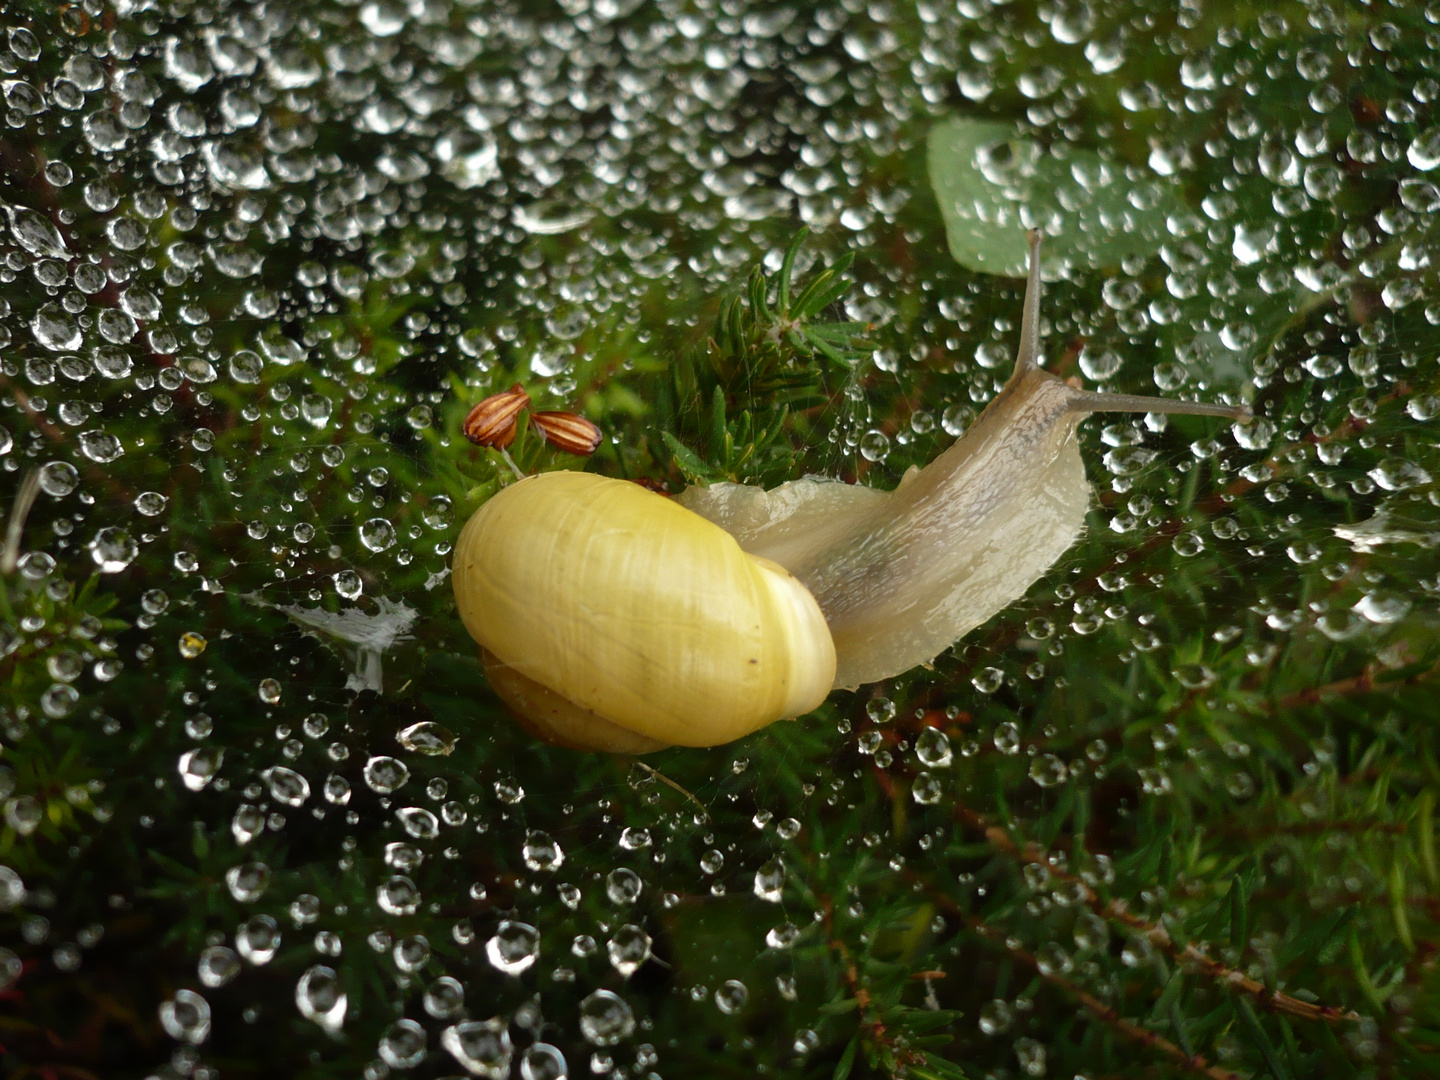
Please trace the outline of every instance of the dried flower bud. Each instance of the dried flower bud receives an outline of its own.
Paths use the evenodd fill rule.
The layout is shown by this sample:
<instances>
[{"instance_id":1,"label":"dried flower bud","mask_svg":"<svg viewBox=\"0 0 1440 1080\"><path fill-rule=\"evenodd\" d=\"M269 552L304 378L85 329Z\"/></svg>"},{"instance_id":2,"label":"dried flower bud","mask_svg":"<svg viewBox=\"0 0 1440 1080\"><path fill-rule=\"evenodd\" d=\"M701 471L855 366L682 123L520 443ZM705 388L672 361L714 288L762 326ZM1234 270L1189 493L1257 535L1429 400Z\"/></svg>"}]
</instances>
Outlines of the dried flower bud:
<instances>
[{"instance_id":1,"label":"dried flower bud","mask_svg":"<svg viewBox=\"0 0 1440 1080\"><path fill-rule=\"evenodd\" d=\"M543 438L562 451L579 456L587 456L596 450L602 439L601 431L595 424L573 413L559 411L543 412L534 412L530 419Z\"/></svg>"},{"instance_id":2,"label":"dried flower bud","mask_svg":"<svg viewBox=\"0 0 1440 1080\"><path fill-rule=\"evenodd\" d=\"M516 434L516 421L519 413L529 406L531 398L517 382L510 390L489 396L474 406L462 423L462 432L468 440L477 445L503 450L512 443Z\"/></svg>"}]
</instances>

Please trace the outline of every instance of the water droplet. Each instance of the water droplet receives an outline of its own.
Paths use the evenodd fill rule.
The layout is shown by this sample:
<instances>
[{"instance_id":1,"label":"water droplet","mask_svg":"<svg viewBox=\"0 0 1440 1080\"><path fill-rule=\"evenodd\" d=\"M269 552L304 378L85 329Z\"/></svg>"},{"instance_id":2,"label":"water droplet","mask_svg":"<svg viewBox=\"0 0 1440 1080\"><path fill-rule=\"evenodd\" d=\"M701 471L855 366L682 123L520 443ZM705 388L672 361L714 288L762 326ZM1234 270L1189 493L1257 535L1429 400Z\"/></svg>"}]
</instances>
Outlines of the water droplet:
<instances>
[{"instance_id":1,"label":"water droplet","mask_svg":"<svg viewBox=\"0 0 1440 1080\"><path fill-rule=\"evenodd\" d=\"M862 436L859 443L859 449L862 456L867 460L873 462L882 462L888 457L891 447L891 440L885 433L877 429L872 429Z\"/></svg>"},{"instance_id":2,"label":"water droplet","mask_svg":"<svg viewBox=\"0 0 1440 1080\"><path fill-rule=\"evenodd\" d=\"M421 899L419 891L414 882L406 876L395 875L377 887L376 896L379 907L388 914L397 915L412 915L418 908Z\"/></svg>"},{"instance_id":3,"label":"water droplet","mask_svg":"<svg viewBox=\"0 0 1440 1080\"><path fill-rule=\"evenodd\" d=\"M443 976L435 980L425 993L423 1003L426 1012L432 1017L443 1019L457 1015L464 1008L464 989L459 981L450 976Z\"/></svg>"},{"instance_id":4,"label":"water droplet","mask_svg":"<svg viewBox=\"0 0 1440 1080\"><path fill-rule=\"evenodd\" d=\"M9 911L23 903L26 898L26 889L19 874L8 866L0 865L0 911Z\"/></svg>"},{"instance_id":5,"label":"water droplet","mask_svg":"<svg viewBox=\"0 0 1440 1080\"><path fill-rule=\"evenodd\" d=\"M230 868L225 874L226 884L233 898L240 903L253 903L261 897L269 885L271 874L270 868L264 862L248 862Z\"/></svg>"},{"instance_id":6,"label":"water droplet","mask_svg":"<svg viewBox=\"0 0 1440 1080\"><path fill-rule=\"evenodd\" d=\"M442 134L433 145L433 154L440 167L440 173L460 190L468 190L482 185L499 176L498 145L491 135L456 127Z\"/></svg>"},{"instance_id":7,"label":"water droplet","mask_svg":"<svg viewBox=\"0 0 1440 1080\"><path fill-rule=\"evenodd\" d=\"M952 761L952 753L948 737L939 728L926 728L917 736L915 744L916 754L921 763L930 768L940 768L950 765Z\"/></svg>"},{"instance_id":8,"label":"water droplet","mask_svg":"<svg viewBox=\"0 0 1440 1080\"><path fill-rule=\"evenodd\" d=\"M1007 1031L1014 1020L1014 1011L1007 1001L999 999L994 999L982 1006L979 1013L978 1026L983 1033L993 1036Z\"/></svg>"},{"instance_id":9,"label":"water droplet","mask_svg":"<svg viewBox=\"0 0 1440 1080\"><path fill-rule=\"evenodd\" d=\"M1375 468L1369 471L1368 475L1377 485L1388 491L1401 491L1429 484L1431 480L1430 474L1417 463L1401 457L1387 457Z\"/></svg>"},{"instance_id":10,"label":"water droplet","mask_svg":"<svg viewBox=\"0 0 1440 1080\"><path fill-rule=\"evenodd\" d=\"M1400 621L1408 615L1412 607L1412 603L1408 597L1397 593L1369 593L1362 597L1354 606L1354 611L1373 624L1386 625Z\"/></svg>"},{"instance_id":11,"label":"water droplet","mask_svg":"<svg viewBox=\"0 0 1440 1080\"><path fill-rule=\"evenodd\" d=\"M302 398L300 409L304 419L316 428L324 428L327 424L333 409L333 404L329 398L319 394L311 393Z\"/></svg>"},{"instance_id":12,"label":"water droplet","mask_svg":"<svg viewBox=\"0 0 1440 1080\"><path fill-rule=\"evenodd\" d=\"M533 965L538 958L540 950L540 933L535 927L525 923L511 920L502 920L494 934L485 945L486 956L493 967L506 974L519 975Z\"/></svg>"},{"instance_id":13,"label":"water droplet","mask_svg":"<svg viewBox=\"0 0 1440 1080\"><path fill-rule=\"evenodd\" d=\"M606 893L612 903L626 905L632 904L638 900L643 891L643 881L635 872L626 868L617 868L606 876Z\"/></svg>"},{"instance_id":14,"label":"water droplet","mask_svg":"<svg viewBox=\"0 0 1440 1080\"><path fill-rule=\"evenodd\" d=\"M521 1080L566 1080L568 1076L568 1066L562 1052L555 1046L545 1043L536 1043L525 1050L521 1061L520 1070Z\"/></svg>"},{"instance_id":15,"label":"water droplet","mask_svg":"<svg viewBox=\"0 0 1440 1080\"><path fill-rule=\"evenodd\" d=\"M231 822L231 831L237 843L243 846L260 834L265 829L265 816L259 808L247 803L242 803L236 810Z\"/></svg>"},{"instance_id":16,"label":"water droplet","mask_svg":"<svg viewBox=\"0 0 1440 1080\"><path fill-rule=\"evenodd\" d=\"M422 935L410 935L397 941L392 949L392 958L398 970L405 973L413 973L421 969L430 958L431 952L428 940Z\"/></svg>"},{"instance_id":17,"label":"water droplet","mask_svg":"<svg viewBox=\"0 0 1440 1080\"><path fill-rule=\"evenodd\" d=\"M44 815L44 809L40 801L31 796L26 795L11 799L5 805L5 821L18 834L23 837L31 835L38 827ZM63 689L73 691L69 686L51 689Z\"/></svg>"},{"instance_id":18,"label":"water droplet","mask_svg":"<svg viewBox=\"0 0 1440 1080\"><path fill-rule=\"evenodd\" d=\"M763 864L755 873L753 884L753 892L756 897L766 901L777 903L781 901L786 877L784 866L780 859L772 859Z\"/></svg>"},{"instance_id":19,"label":"water droplet","mask_svg":"<svg viewBox=\"0 0 1440 1080\"><path fill-rule=\"evenodd\" d=\"M448 756L453 752L457 739L455 735L445 727L430 721L422 721L397 732L396 739L406 750L425 756Z\"/></svg>"},{"instance_id":20,"label":"water droplet","mask_svg":"<svg viewBox=\"0 0 1440 1080\"><path fill-rule=\"evenodd\" d=\"M1031 780L1041 787L1052 787L1064 782L1069 772L1065 762L1053 754L1041 754L1031 760L1028 770L1028 774Z\"/></svg>"},{"instance_id":21,"label":"water droplet","mask_svg":"<svg viewBox=\"0 0 1440 1080\"><path fill-rule=\"evenodd\" d=\"M897 710L895 703L889 698L882 696L877 696L866 703L866 714L871 721L876 724L882 724L890 722L895 717Z\"/></svg>"},{"instance_id":22,"label":"water droplet","mask_svg":"<svg viewBox=\"0 0 1440 1080\"><path fill-rule=\"evenodd\" d=\"M580 1004L580 1028L585 1039L593 1045L603 1047L616 1045L633 1033L635 1025L634 1016L628 1004L614 992L602 989L594 992L585 998Z\"/></svg>"},{"instance_id":23,"label":"water droplet","mask_svg":"<svg viewBox=\"0 0 1440 1080\"><path fill-rule=\"evenodd\" d=\"M1037 1077L1045 1075L1047 1068L1047 1051L1045 1045L1032 1038L1026 1037L1015 1040L1014 1048L1018 1064L1026 1076Z\"/></svg>"},{"instance_id":24,"label":"water droplet","mask_svg":"<svg viewBox=\"0 0 1440 1080\"><path fill-rule=\"evenodd\" d=\"M1109 928L1105 920L1093 912L1083 911L1077 916L1073 929L1073 935L1077 948L1083 951L1104 951L1109 945Z\"/></svg>"},{"instance_id":25,"label":"water droplet","mask_svg":"<svg viewBox=\"0 0 1440 1080\"><path fill-rule=\"evenodd\" d=\"M631 924L626 924L618 929L606 944L610 963L621 976L627 978L637 970L651 955L652 940L649 934L639 927Z\"/></svg>"},{"instance_id":26,"label":"water droplet","mask_svg":"<svg viewBox=\"0 0 1440 1080\"><path fill-rule=\"evenodd\" d=\"M774 927L766 933L766 945L772 949L783 950L790 949L799 939L801 931L792 923L788 921L778 926Z\"/></svg>"},{"instance_id":27,"label":"water droplet","mask_svg":"<svg viewBox=\"0 0 1440 1080\"><path fill-rule=\"evenodd\" d=\"M278 327L272 327L259 336L257 343L266 360L279 366L289 366L304 361L306 357L306 350L294 341L284 335ZM233 373L234 365L244 353L239 353L231 362Z\"/></svg>"},{"instance_id":28,"label":"water droplet","mask_svg":"<svg viewBox=\"0 0 1440 1080\"><path fill-rule=\"evenodd\" d=\"M394 526L385 518L376 517L365 521L360 527L359 534L362 545L372 552L382 552L395 544L397 536Z\"/></svg>"},{"instance_id":29,"label":"water droplet","mask_svg":"<svg viewBox=\"0 0 1440 1080\"><path fill-rule=\"evenodd\" d=\"M296 807L303 805L310 795L310 785L303 775L288 768L277 766L262 771L261 777L268 785L271 798L285 805Z\"/></svg>"},{"instance_id":30,"label":"water droplet","mask_svg":"<svg viewBox=\"0 0 1440 1080\"><path fill-rule=\"evenodd\" d=\"M348 1003L347 995L342 991L335 970L323 965L314 965L305 971L297 982L295 996L297 1008L303 1017L314 1022L328 1032L339 1032L343 1026Z\"/></svg>"},{"instance_id":31,"label":"water droplet","mask_svg":"<svg viewBox=\"0 0 1440 1080\"><path fill-rule=\"evenodd\" d=\"M527 835L522 851L523 860L530 869L539 872L548 872L558 869L564 862L564 852L558 843L547 833L537 830L531 830Z\"/></svg>"},{"instance_id":32,"label":"water droplet","mask_svg":"<svg viewBox=\"0 0 1440 1080\"><path fill-rule=\"evenodd\" d=\"M344 570L332 575L336 591L341 597L350 600L357 599L363 592L363 582L359 574L351 570Z\"/></svg>"},{"instance_id":33,"label":"water droplet","mask_svg":"<svg viewBox=\"0 0 1440 1080\"><path fill-rule=\"evenodd\" d=\"M71 255L58 229L45 215L28 208L14 208L3 204L4 210L8 218L12 235L17 243L29 253L38 257L67 260Z\"/></svg>"},{"instance_id":34,"label":"water droplet","mask_svg":"<svg viewBox=\"0 0 1440 1080\"><path fill-rule=\"evenodd\" d=\"M30 321L30 328L37 342L46 349L55 352L67 352L79 349L83 344L83 337L77 321L58 305L52 303L41 306Z\"/></svg>"},{"instance_id":35,"label":"water droplet","mask_svg":"<svg viewBox=\"0 0 1440 1080\"><path fill-rule=\"evenodd\" d=\"M14 27L9 30L8 37L10 49L21 61L32 62L39 59L42 54L42 49L39 38L29 29L22 27Z\"/></svg>"},{"instance_id":36,"label":"water droplet","mask_svg":"<svg viewBox=\"0 0 1440 1080\"><path fill-rule=\"evenodd\" d=\"M993 741L996 748L1002 754L1010 755L1018 753L1021 745L1021 738L1019 728L1015 723L1007 721L997 725L993 735Z\"/></svg>"},{"instance_id":37,"label":"water droplet","mask_svg":"<svg viewBox=\"0 0 1440 1080\"><path fill-rule=\"evenodd\" d=\"M162 1002L159 1008L159 1018L165 1032L173 1039L198 1046L207 1039L211 1029L211 1013L209 1003L199 994L190 990L183 989L177 991L172 999Z\"/></svg>"},{"instance_id":38,"label":"water droplet","mask_svg":"<svg viewBox=\"0 0 1440 1080\"><path fill-rule=\"evenodd\" d=\"M1132 968L1147 966L1152 962L1154 953L1153 946L1143 937L1135 935L1128 937L1122 950L1121 959L1125 966Z\"/></svg>"},{"instance_id":39,"label":"water droplet","mask_svg":"<svg viewBox=\"0 0 1440 1080\"><path fill-rule=\"evenodd\" d=\"M424 1058L427 1048L427 1032L418 1022L408 1019L401 1019L392 1024L382 1033L377 1046L377 1054L389 1067L397 1069L409 1069L419 1064Z\"/></svg>"},{"instance_id":40,"label":"water droplet","mask_svg":"<svg viewBox=\"0 0 1440 1080\"><path fill-rule=\"evenodd\" d=\"M726 981L715 991L714 996L715 1003L722 1013L733 1015L741 1011L748 1001L748 989L744 983L738 980L732 979Z\"/></svg>"},{"instance_id":41,"label":"water droplet","mask_svg":"<svg viewBox=\"0 0 1440 1080\"><path fill-rule=\"evenodd\" d=\"M352 793L350 783L343 777L336 774L331 774L326 779L323 790L326 801L336 805L348 805Z\"/></svg>"},{"instance_id":42,"label":"water droplet","mask_svg":"<svg viewBox=\"0 0 1440 1080\"><path fill-rule=\"evenodd\" d=\"M1411 165L1421 171L1431 171L1440 165L1440 127L1431 127L1417 135L1406 151L1406 156Z\"/></svg>"},{"instance_id":43,"label":"water droplet","mask_svg":"<svg viewBox=\"0 0 1440 1080\"><path fill-rule=\"evenodd\" d=\"M377 793L383 795L392 793L405 785L408 781L410 774L408 767L397 759L387 756L374 756L367 760L363 773L367 786Z\"/></svg>"},{"instance_id":44,"label":"water droplet","mask_svg":"<svg viewBox=\"0 0 1440 1080\"><path fill-rule=\"evenodd\" d=\"M232 356L229 362L229 371L232 379L238 383L247 384L259 383L265 362L257 353L249 350L240 350Z\"/></svg>"},{"instance_id":45,"label":"water droplet","mask_svg":"<svg viewBox=\"0 0 1440 1080\"><path fill-rule=\"evenodd\" d=\"M0 990L4 990L15 983L23 972L23 963L17 955L8 948L0 947Z\"/></svg>"},{"instance_id":46,"label":"water droplet","mask_svg":"<svg viewBox=\"0 0 1440 1080\"><path fill-rule=\"evenodd\" d=\"M1088 378L1095 381L1105 381L1118 373L1123 364L1123 357L1113 349L1093 348L1088 345L1081 349L1078 359L1083 374Z\"/></svg>"},{"instance_id":47,"label":"water droplet","mask_svg":"<svg viewBox=\"0 0 1440 1080\"><path fill-rule=\"evenodd\" d=\"M105 377L111 379L121 379L130 375L133 369L133 363L129 355L122 350L108 346L100 346L95 349L92 355L95 370Z\"/></svg>"},{"instance_id":48,"label":"water droplet","mask_svg":"<svg viewBox=\"0 0 1440 1080\"><path fill-rule=\"evenodd\" d=\"M257 691L261 701L267 704L274 705L280 701L282 693L281 687L278 681L272 678L265 678L260 681Z\"/></svg>"},{"instance_id":49,"label":"water droplet","mask_svg":"<svg viewBox=\"0 0 1440 1080\"><path fill-rule=\"evenodd\" d=\"M178 770L184 786L188 791L201 791L207 786L218 772L223 760L224 752L222 748L200 747L186 752L179 757Z\"/></svg>"},{"instance_id":50,"label":"water droplet","mask_svg":"<svg viewBox=\"0 0 1440 1080\"><path fill-rule=\"evenodd\" d=\"M201 952L197 966L197 974L202 984L208 988L216 988L226 985L238 975L241 969L240 961L232 950L223 946L209 946Z\"/></svg>"},{"instance_id":51,"label":"water droplet","mask_svg":"<svg viewBox=\"0 0 1440 1080\"><path fill-rule=\"evenodd\" d=\"M139 545L125 529L115 526L108 526L99 530L88 546L93 560L101 573L112 574L122 572L139 554Z\"/></svg>"},{"instance_id":52,"label":"water droplet","mask_svg":"<svg viewBox=\"0 0 1440 1080\"><path fill-rule=\"evenodd\" d=\"M979 692L983 694L991 694L995 692L1004 684L1004 673L1001 669L993 667L984 667L971 678L972 685Z\"/></svg>"},{"instance_id":53,"label":"water droplet","mask_svg":"<svg viewBox=\"0 0 1440 1080\"><path fill-rule=\"evenodd\" d=\"M1399 192L1402 203L1409 210L1416 213L1427 214L1440 211L1440 191L1433 182L1417 178L1411 178L1400 181Z\"/></svg>"},{"instance_id":54,"label":"water droplet","mask_svg":"<svg viewBox=\"0 0 1440 1080\"><path fill-rule=\"evenodd\" d=\"M263 966L273 958L281 942L281 934L276 920L269 915L256 915L244 923L236 930L236 947L240 957L257 966Z\"/></svg>"},{"instance_id":55,"label":"water droplet","mask_svg":"<svg viewBox=\"0 0 1440 1080\"><path fill-rule=\"evenodd\" d=\"M935 776L927 771L919 771L912 780L911 793L913 800L919 805L932 805L940 801L943 794L942 784Z\"/></svg>"},{"instance_id":56,"label":"water droplet","mask_svg":"<svg viewBox=\"0 0 1440 1080\"><path fill-rule=\"evenodd\" d=\"M439 834L439 821L433 813L421 807L405 807L396 811L397 818L408 835L417 839L432 839Z\"/></svg>"},{"instance_id":57,"label":"water droplet","mask_svg":"<svg viewBox=\"0 0 1440 1080\"><path fill-rule=\"evenodd\" d=\"M80 433L78 437L82 453L87 458L98 463L108 463L122 456L124 451L119 439L112 435L97 430Z\"/></svg>"},{"instance_id":58,"label":"water droplet","mask_svg":"<svg viewBox=\"0 0 1440 1080\"><path fill-rule=\"evenodd\" d=\"M66 461L51 461L41 468L39 476L40 489L47 494L58 498L71 494L79 484L80 475L77 469Z\"/></svg>"},{"instance_id":59,"label":"water droplet","mask_svg":"<svg viewBox=\"0 0 1440 1080\"><path fill-rule=\"evenodd\" d=\"M500 1080L508 1079L513 1049L507 1023L498 1016L485 1021L468 1021L444 1028L440 1040L441 1045L469 1074Z\"/></svg>"}]
</instances>

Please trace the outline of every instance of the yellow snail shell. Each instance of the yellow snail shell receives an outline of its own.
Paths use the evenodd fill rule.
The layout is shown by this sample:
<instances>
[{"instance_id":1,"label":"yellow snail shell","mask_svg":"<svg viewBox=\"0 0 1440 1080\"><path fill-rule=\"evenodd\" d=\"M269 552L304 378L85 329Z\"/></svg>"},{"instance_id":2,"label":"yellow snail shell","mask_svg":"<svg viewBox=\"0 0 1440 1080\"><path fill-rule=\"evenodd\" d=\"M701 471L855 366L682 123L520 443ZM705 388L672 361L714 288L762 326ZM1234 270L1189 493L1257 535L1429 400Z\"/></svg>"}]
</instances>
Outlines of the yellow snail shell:
<instances>
[{"instance_id":1,"label":"yellow snail shell","mask_svg":"<svg viewBox=\"0 0 1440 1080\"><path fill-rule=\"evenodd\" d=\"M628 482L577 472L555 472L524 478L494 497L469 520L457 542L453 565L455 592L461 620L486 653L486 670L493 687L549 740L586 749L639 753L672 744L706 746L732 741L780 718L799 716L822 703L833 685L836 654L815 599L788 573L769 560L746 554L724 530L660 495Z\"/></svg>"},{"instance_id":2,"label":"yellow snail shell","mask_svg":"<svg viewBox=\"0 0 1440 1080\"><path fill-rule=\"evenodd\" d=\"M521 480L479 509L460 535L454 561L454 588L462 620L481 648L492 687L546 739L579 748L641 753L667 745L717 745L818 706L829 690L885 679L927 662L1024 594L1079 537L1091 499L1075 432L1081 419L1096 411L1191 413L1245 419L1244 407L1080 391L1041 369L1039 361L1039 233L1033 233L1019 353L1012 378L963 436L928 467L910 470L891 493L812 477L768 490L736 483L689 488L674 503L634 485L586 474L552 473Z\"/></svg>"}]
</instances>

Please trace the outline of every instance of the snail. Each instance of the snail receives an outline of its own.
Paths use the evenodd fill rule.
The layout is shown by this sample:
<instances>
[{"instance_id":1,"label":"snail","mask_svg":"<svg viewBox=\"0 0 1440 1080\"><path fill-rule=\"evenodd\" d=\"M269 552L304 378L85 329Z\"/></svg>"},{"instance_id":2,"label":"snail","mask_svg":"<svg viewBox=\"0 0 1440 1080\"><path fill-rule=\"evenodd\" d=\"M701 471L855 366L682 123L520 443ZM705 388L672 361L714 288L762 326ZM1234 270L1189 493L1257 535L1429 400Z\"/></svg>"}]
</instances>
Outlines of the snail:
<instances>
[{"instance_id":1,"label":"snail","mask_svg":"<svg viewBox=\"0 0 1440 1080\"><path fill-rule=\"evenodd\" d=\"M1043 370L1039 363L1040 234L1032 230L1019 352L1011 379L960 439L925 468L911 468L892 492L810 477L769 490L731 483L689 488L673 501L631 483L578 472L554 472L520 479L490 500L467 522L456 544L452 576L459 615L477 642L490 684L533 732L550 742L586 749L638 754L670 745L715 746L819 706L832 688L852 688L922 666L1025 593L1079 537L1091 499L1075 432L1084 416L1099 411L1186 413L1246 419L1249 411L1240 407L1079 390Z\"/></svg>"}]
</instances>

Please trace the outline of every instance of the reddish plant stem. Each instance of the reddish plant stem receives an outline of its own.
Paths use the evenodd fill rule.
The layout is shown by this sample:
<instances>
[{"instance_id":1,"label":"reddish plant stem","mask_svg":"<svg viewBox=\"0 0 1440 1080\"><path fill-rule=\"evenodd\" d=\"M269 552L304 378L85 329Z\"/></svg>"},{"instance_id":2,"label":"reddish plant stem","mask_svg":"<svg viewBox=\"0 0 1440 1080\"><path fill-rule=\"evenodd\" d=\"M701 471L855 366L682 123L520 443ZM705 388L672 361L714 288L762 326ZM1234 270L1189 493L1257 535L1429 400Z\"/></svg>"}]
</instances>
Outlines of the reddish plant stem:
<instances>
[{"instance_id":1,"label":"reddish plant stem","mask_svg":"<svg viewBox=\"0 0 1440 1080\"><path fill-rule=\"evenodd\" d=\"M955 814L961 822L983 835L993 848L1017 862L1044 866L1052 878L1077 886L1081 890L1083 902L1102 918L1119 923L1140 935L1188 970L1202 974L1233 992L1248 995L1267 1010L1299 1019L1324 1021L1331 1024L1361 1019L1357 1013L1331 1006L1312 1004L1283 993L1270 991L1261 983L1213 959L1194 944L1177 945L1163 925L1143 919L1129 912L1123 899L1102 900L1082 878L1050 865L1039 848L1033 844L1020 845L1002 828L976 812L957 803Z\"/></svg>"},{"instance_id":2,"label":"reddish plant stem","mask_svg":"<svg viewBox=\"0 0 1440 1080\"><path fill-rule=\"evenodd\" d=\"M1163 1055L1188 1071L1215 1080L1241 1080L1238 1074L1208 1063L1202 1055L1187 1055L1180 1047L1145 1027L1121 1016L1116 1010L1065 977L1042 971L1036 958L1026 951L1009 946L1001 933L976 916L961 912L951 904L951 913L963 919L967 926L978 935L1005 948L1009 956L1033 970L1044 980L1070 997L1103 1023L1146 1048Z\"/></svg>"}]
</instances>

